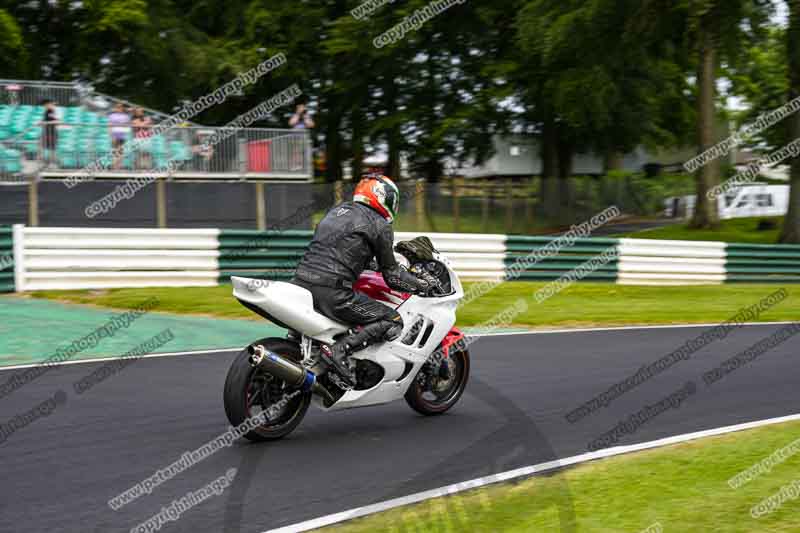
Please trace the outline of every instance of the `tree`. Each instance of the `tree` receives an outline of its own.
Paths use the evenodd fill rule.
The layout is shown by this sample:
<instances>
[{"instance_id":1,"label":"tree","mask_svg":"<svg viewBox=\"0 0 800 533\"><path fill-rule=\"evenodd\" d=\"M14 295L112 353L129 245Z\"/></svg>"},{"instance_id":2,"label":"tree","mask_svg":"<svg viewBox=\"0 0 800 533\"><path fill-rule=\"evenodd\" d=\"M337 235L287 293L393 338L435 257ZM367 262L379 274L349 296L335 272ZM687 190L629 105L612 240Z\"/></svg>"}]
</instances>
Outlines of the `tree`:
<instances>
[{"instance_id":1,"label":"tree","mask_svg":"<svg viewBox=\"0 0 800 533\"><path fill-rule=\"evenodd\" d=\"M790 85L789 96L790 100L800 96L800 0L788 0L790 18L789 27L787 33L787 47ZM791 175L789 205L780 236L780 241L784 243L791 243L800 244L800 158L794 158L791 162ZM800 114L796 113L789 118L790 138L795 139L800 138Z\"/></svg>"},{"instance_id":2,"label":"tree","mask_svg":"<svg viewBox=\"0 0 800 533\"><path fill-rule=\"evenodd\" d=\"M21 29L17 21L9 12L4 9L0 9L0 70L8 75L15 76L23 76L26 69L26 57Z\"/></svg>"},{"instance_id":3,"label":"tree","mask_svg":"<svg viewBox=\"0 0 800 533\"><path fill-rule=\"evenodd\" d=\"M697 136L698 154L716 145L715 124L717 115L716 98L717 72L723 59L735 64L742 50L755 40L763 37L763 29L772 10L770 3L759 0L683 0L678 5L678 9L686 9L688 18L687 36L694 46L697 57ZM719 224L717 200L708 200L706 193L719 183L719 161L715 160L697 170L695 177L696 187L696 205L690 228L717 228Z\"/></svg>"},{"instance_id":4,"label":"tree","mask_svg":"<svg viewBox=\"0 0 800 533\"><path fill-rule=\"evenodd\" d=\"M521 71L527 75L526 104L532 111L528 116L536 123L541 139L543 170L543 205L550 216L563 213L568 194L567 179L572 172L570 163L574 152L590 150L605 157L607 170L618 169L623 154L642 144L653 145L675 144L683 139L689 113L684 93L687 85L680 40L675 41L673 25L661 18L658 25L642 25L637 0L596 0L592 2L552 0L536 0L527 3L520 13L517 24L517 39L524 54ZM673 13L667 21L679 26L683 21Z\"/></svg>"}]
</instances>

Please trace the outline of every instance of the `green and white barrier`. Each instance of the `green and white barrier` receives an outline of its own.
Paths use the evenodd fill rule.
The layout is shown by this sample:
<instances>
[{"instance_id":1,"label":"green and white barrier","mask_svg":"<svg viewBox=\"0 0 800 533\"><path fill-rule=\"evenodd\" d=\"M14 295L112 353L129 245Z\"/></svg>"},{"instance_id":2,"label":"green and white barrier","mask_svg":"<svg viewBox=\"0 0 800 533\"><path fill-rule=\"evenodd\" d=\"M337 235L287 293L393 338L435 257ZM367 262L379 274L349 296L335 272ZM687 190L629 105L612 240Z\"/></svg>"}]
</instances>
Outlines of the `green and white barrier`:
<instances>
[{"instance_id":1,"label":"green and white barrier","mask_svg":"<svg viewBox=\"0 0 800 533\"><path fill-rule=\"evenodd\" d=\"M725 262L725 243L714 242L631 239L620 239L618 245L619 258L618 267L618 282L624 284L669 284L674 285L723 283L726 279Z\"/></svg>"},{"instance_id":2,"label":"green and white barrier","mask_svg":"<svg viewBox=\"0 0 800 533\"><path fill-rule=\"evenodd\" d=\"M727 282L772 282L779 283L800 281L800 245L775 245L741 244L736 243L726 245L726 260L725 265Z\"/></svg>"},{"instance_id":3,"label":"green and white barrier","mask_svg":"<svg viewBox=\"0 0 800 533\"><path fill-rule=\"evenodd\" d=\"M272 231L200 229L29 228L20 225L13 228L0 228L0 257L13 257L12 264L0 263L0 291L162 286L211 286L228 282L232 275L288 280L308 246L313 232L300 230ZM735 244L717 242L598 238L567 239L556 237L434 233L428 235L438 249L448 256L460 276L467 280L553 280L581 268L581 280L643 285L714 284L730 282L777 283L800 282L800 246ZM397 233L396 240L408 240L420 233ZM592 269L584 268L589 261L595 262Z\"/></svg>"},{"instance_id":4,"label":"green and white barrier","mask_svg":"<svg viewBox=\"0 0 800 533\"><path fill-rule=\"evenodd\" d=\"M9 226L0 226L0 293L15 291L14 270L14 248L13 229Z\"/></svg>"},{"instance_id":5,"label":"green and white barrier","mask_svg":"<svg viewBox=\"0 0 800 533\"><path fill-rule=\"evenodd\" d=\"M556 279L608 251L617 251L618 240L607 238L578 238L561 247L557 238L538 236L507 236L505 265L506 269L506 279L531 280L551 280ZM589 281L616 281L618 276L618 260L611 260L604 263L597 269L585 275L583 279Z\"/></svg>"},{"instance_id":6,"label":"green and white barrier","mask_svg":"<svg viewBox=\"0 0 800 533\"><path fill-rule=\"evenodd\" d=\"M16 291L163 286L213 286L217 284L218 272L218 229L194 229L178 230L170 229L88 228L48 228L15 226L15 261L17 266Z\"/></svg>"}]
</instances>

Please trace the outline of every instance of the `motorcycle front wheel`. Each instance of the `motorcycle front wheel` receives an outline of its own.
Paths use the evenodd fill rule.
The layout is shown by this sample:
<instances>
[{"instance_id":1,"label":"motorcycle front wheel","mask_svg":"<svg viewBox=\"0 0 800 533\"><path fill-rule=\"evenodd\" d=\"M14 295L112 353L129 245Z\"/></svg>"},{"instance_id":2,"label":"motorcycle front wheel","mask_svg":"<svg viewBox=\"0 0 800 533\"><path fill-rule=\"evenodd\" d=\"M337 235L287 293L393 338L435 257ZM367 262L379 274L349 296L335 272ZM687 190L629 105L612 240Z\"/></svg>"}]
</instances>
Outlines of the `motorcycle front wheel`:
<instances>
[{"instance_id":1,"label":"motorcycle front wheel","mask_svg":"<svg viewBox=\"0 0 800 533\"><path fill-rule=\"evenodd\" d=\"M430 367L423 366L414 381L410 386L405 395L405 399L411 408L423 415L438 415L447 411L457 403L464 391L469 377L470 365L470 359L468 350L458 350L452 347L447 357L442 359L441 365L446 365L446 372L432 371Z\"/></svg>"},{"instance_id":2,"label":"motorcycle front wheel","mask_svg":"<svg viewBox=\"0 0 800 533\"><path fill-rule=\"evenodd\" d=\"M234 360L228 372L224 388L224 406L227 417L232 426L238 427L246 422L248 431L242 436L252 441L267 441L280 439L292 432L302 422L310 403L312 393L288 389L285 382L260 369L250 366L248 349L244 349ZM286 339L274 338L266 338L251 343L263 345L267 350L299 363L302 359L299 345ZM256 423L251 419L258 416L265 417Z\"/></svg>"}]
</instances>

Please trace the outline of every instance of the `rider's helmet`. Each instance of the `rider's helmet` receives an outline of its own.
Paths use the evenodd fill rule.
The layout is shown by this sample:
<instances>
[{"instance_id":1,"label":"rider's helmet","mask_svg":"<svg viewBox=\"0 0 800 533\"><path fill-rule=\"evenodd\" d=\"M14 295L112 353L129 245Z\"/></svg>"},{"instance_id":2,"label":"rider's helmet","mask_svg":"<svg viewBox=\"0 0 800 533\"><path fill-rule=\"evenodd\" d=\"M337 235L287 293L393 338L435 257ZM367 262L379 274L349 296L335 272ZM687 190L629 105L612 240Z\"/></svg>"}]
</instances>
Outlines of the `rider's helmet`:
<instances>
[{"instance_id":1,"label":"rider's helmet","mask_svg":"<svg viewBox=\"0 0 800 533\"><path fill-rule=\"evenodd\" d=\"M398 212L400 197L399 190L392 180L385 176L378 174L370 174L363 177L354 190L353 200L367 205L371 207L384 217L388 221L392 223Z\"/></svg>"}]
</instances>

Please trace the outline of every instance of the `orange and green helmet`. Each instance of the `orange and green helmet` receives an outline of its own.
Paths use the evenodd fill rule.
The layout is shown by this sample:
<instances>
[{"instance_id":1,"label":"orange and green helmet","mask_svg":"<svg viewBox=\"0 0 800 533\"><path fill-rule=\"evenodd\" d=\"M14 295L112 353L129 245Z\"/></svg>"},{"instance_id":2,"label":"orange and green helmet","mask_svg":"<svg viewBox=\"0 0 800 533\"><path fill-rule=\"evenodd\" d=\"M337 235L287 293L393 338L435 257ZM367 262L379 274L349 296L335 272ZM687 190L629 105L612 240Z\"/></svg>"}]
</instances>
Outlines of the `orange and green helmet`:
<instances>
[{"instance_id":1,"label":"orange and green helmet","mask_svg":"<svg viewBox=\"0 0 800 533\"><path fill-rule=\"evenodd\" d=\"M393 222L398 213L400 198L399 189L392 180L385 176L376 174L372 174L366 176L359 182L354 191L353 201L365 204L371 207L384 217L388 222Z\"/></svg>"}]
</instances>

